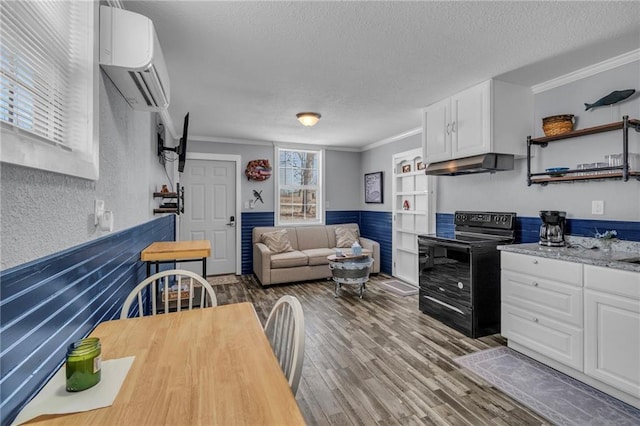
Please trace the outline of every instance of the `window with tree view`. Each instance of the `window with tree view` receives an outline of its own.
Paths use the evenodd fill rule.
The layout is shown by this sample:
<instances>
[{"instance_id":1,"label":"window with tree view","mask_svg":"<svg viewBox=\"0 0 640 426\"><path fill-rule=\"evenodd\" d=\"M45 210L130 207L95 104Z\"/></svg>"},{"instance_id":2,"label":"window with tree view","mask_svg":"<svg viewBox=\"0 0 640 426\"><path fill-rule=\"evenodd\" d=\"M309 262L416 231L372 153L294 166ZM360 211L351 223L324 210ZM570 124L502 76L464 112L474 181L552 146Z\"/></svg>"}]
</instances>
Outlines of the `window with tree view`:
<instances>
[{"instance_id":1,"label":"window with tree view","mask_svg":"<svg viewBox=\"0 0 640 426\"><path fill-rule=\"evenodd\" d=\"M277 148L276 153L278 160L278 199L276 211L276 224L281 225L322 223L323 214L322 195L322 168L323 150L301 150Z\"/></svg>"}]
</instances>

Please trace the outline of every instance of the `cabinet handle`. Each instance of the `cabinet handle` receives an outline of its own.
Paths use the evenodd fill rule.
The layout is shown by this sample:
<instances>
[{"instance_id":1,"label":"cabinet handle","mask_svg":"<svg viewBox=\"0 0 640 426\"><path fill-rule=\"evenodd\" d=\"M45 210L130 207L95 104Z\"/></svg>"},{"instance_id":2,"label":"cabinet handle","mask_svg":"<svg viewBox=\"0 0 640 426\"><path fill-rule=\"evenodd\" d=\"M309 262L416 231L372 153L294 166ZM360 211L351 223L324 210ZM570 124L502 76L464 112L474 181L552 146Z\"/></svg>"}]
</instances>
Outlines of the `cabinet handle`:
<instances>
[{"instance_id":1,"label":"cabinet handle","mask_svg":"<svg viewBox=\"0 0 640 426\"><path fill-rule=\"evenodd\" d=\"M539 286L538 285L538 282L534 282L531 284L535 287Z\"/></svg>"},{"instance_id":2,"label":"cabinet handle","mask_svg":"<svg viewBox=\"0 0 640 426\"><path fill-rule=\"evenodd\" d=\"M446 134L449 135L451 134L451 123L447 123L446 130Z\"/></svg>"},{"instance_id":3,"label":"cabinet handle","mask_svg":"<svg viewBox=\"0 0 640 426\"><path fill-rule=\"evenodd\" d=\"M532 321L536 323L538 323L538 318L533 318Z\"/></svg>"},{"instance_id":4,"label":"cabinet handle","mask_svg":"<svg viewBox=\"0 0 640 426\"><path fill-rule=\"evenodd\" d=\"M532 263L534 264L538 264L538 261L534 259L533 261L532 259Z\"/></svg>"},{"instance_id":5,"label":"cabinet handle","mask_svg":"<svg viewBox=\"0 0 640 426\"><path fill-rule=\"evenodd\" d=\"M456 121L453 121L451 125L451 132L454 133L456 132Z\"/></svg>"}]
</instances>

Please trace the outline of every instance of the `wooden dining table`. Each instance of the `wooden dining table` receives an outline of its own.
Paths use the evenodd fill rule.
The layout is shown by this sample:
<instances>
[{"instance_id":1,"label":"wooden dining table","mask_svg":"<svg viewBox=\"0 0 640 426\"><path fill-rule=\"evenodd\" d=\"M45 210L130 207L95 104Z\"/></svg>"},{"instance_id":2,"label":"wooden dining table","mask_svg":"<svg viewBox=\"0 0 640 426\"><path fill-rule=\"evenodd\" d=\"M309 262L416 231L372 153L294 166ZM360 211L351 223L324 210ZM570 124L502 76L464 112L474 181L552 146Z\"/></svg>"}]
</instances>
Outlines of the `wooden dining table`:
<instances>
[{"instance_id":1,"label":"wooden dining table","mask_svg":"<svg viewBox=\"0 0 640 426\"><path fill-rule=\"evenodd\" d=\"M101 339L103 360L134 356L135 359L113 404L109 407L73 414L41 416L28 423L43 425L249 425L301 425L305 422L293 394L273 352L251 302L136 318L103 322L90 335Z\"/></svg>"}]
</instances>

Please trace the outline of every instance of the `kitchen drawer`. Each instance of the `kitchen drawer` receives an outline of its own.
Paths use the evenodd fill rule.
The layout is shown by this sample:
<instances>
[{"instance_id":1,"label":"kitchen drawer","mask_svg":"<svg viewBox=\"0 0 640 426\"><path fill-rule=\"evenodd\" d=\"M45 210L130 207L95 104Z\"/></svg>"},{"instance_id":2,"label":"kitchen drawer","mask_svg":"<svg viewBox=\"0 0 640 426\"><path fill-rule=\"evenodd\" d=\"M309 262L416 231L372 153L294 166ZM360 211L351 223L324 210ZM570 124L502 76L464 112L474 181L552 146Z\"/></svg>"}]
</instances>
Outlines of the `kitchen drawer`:
<instances>
[{"instance_id":1,"label":"kitchen drawer","mask_svg":"<svg viewBox=\"0 0 640 426\"><path fill-rule=\"evenodd\" d=\"M502 302L550 317L579 327L583 327L583 311L582 288L542 278L521 274L507 270L503 270L501 276L501 298Z\"/></svg>"},{"instance_id":2,"label":"kitchen drawer","mask_svg":"<svg viewBox=\"0 0 640 426\"><path fill-rule=\"evenodd\" d=\"M531 275L556 281L559 281L581 287L583 280L583 264L558 260L503 251L501 254L501 268L524 274Z\"/></svg>"},{"instance_id":3,"label":"kitchen drawer","mask_svg":"<svg viewBox=\"0 0 640 426\"><path fill-rule=\"evenodd\" d=\"M620 270L601 267L590 265L584 265L585 283L585 287L590 289L635 299L640 299L640 273L631 271Z\"/></svg>"},{"instance_id":4,"label":"kitchen drawer","mask_svg":"<svg viewBox=\"0 0 640 426\"><path fill-rule=\"evenodd\" d=\"M438 293L421 288L419 292L419 309L424 313L440 321L446 325L459 331L468 336L473 337L473 312L471 307L457 303L455 301L444 298Z\"/></svg>"},{"instance_id":5,"label":"kitchen drawer","mask_svg":"<svg viewBox=\"0 0 640 426\"><path fill-rule=\"evenodd\" d=\"M583 366L583 333L582 329L547 317L543 315L513 306L507 303L502 303L501 334L508 339L570 367L582 372Z\"/></svg>"}]
</instances>

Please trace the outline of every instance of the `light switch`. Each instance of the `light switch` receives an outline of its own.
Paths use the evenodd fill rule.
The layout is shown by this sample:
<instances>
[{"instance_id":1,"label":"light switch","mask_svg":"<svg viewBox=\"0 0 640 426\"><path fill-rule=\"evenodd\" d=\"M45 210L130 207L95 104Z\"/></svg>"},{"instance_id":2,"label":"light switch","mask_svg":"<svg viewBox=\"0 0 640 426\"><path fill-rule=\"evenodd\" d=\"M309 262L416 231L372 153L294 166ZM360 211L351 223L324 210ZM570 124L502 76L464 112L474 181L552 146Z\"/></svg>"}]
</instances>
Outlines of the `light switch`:
<instances>
[{"instance_id":1,"label":"light switch","mask_svg":"<svg viewBox=\"0 0 640 426\"><path fill-rule=\"evenodd\" d=\"M603 215L604 213L604 201L602 200L593 200L592 203L592 214L597 215Z\"/></svg>"}]
</instances>

